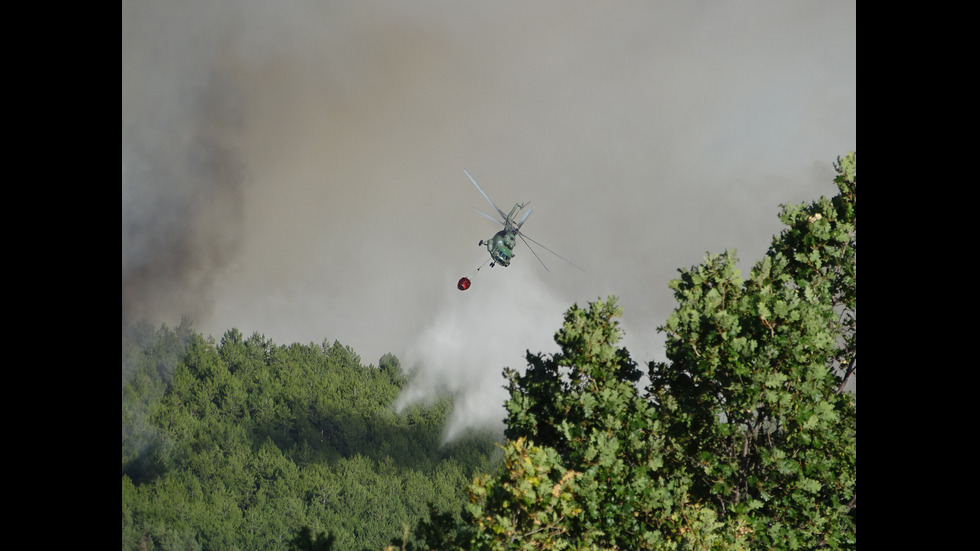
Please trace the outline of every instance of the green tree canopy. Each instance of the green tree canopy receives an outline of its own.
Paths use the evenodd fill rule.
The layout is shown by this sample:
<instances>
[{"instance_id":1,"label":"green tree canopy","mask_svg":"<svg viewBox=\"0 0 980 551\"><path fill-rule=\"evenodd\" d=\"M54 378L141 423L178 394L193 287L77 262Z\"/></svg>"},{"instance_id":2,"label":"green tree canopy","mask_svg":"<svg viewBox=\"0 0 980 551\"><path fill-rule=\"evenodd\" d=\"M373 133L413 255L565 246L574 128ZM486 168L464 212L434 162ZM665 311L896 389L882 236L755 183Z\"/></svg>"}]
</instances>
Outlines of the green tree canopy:
<instances>
[{"instance_id":1,"label":"green tree canopy","mask_svg":"<svg viewBox=\"0 0 980 551\"><path fill-rule=\"evenodd\" d=\"M246 338L235 328L225 332L219 343L191 331L189 325L154 332L143 324L132 329L123 347L124 371L122 422L122 549L263 549L381 549L388 539L402 535L426 513L430 504L443 509L461 508L471 476L488 469L494 449L488 433L445 444L441 439L452 404L449 396L430 407L415 406L398 415L392 406L405 381L398 358L387 353L377 367L361 365L359 355L341 343L277 346L258 333Z\"/></svg>"}]
</instances>

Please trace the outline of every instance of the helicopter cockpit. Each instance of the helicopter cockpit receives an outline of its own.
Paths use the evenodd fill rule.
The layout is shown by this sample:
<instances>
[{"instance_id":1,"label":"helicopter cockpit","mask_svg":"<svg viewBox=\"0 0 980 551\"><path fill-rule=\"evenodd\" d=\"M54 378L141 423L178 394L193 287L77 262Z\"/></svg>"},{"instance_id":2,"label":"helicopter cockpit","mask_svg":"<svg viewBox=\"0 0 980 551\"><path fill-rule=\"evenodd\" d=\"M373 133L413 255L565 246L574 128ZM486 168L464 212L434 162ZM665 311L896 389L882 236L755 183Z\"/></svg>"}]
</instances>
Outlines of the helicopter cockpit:
<instances>
[{"instance_id":1,"label":"helicopter cockpit","mask_svg":"<svg viewBox=\"0 0 980 551\"><path fill-rule=\"evenodd\" d=\"M516 244L516 240L514 239L513 235L505 230L497 233L492 239L487 242L487 249L495 263L507 267L514 256L513 248Z\"/></svg>"}]
</instances>

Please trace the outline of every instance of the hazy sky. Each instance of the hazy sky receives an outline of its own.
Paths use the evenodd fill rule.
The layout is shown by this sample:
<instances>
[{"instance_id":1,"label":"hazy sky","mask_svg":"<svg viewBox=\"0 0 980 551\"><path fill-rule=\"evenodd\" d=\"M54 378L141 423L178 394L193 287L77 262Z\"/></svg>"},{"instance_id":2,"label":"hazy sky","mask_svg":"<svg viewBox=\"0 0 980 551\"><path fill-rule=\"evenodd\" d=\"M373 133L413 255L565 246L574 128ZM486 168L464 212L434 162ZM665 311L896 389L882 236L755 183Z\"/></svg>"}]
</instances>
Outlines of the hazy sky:
<instances>
[{"instance_id":1,"label":"hazy sky","mask_svg":"<svg viewBox=\"0 0 980 551\"><path fill-rule=\"evenodd\" d=\"M328 1L124 0L122 4L122 222L123 318L175 324L186 314L198 330L218 338L232 327L286 344L341 340L371 364L390 351L421 374L406 400L442 386L459 393L459 423L502 418L502 366L524 367L524 350L554 352L553 335L567 306L614 294L621 298L628 345L636 361L663 360L662 337L655 331L675 306L666 282L710 252L737 248L746 268L764 253L773 234L779 231L778 205L834 194L832 160L856 148L856 7L852 1L495 1ZM521 243L511 267L475 270L488 256L476 243L500 229L471 209L491 210L462 170L467 169L502 210L529 200L534 211L523 228L527 234L586 269L585 274L540 249L549 274ZM454 287L463 274L474 281L466 293Z\"/></svg>"}]
</instances>

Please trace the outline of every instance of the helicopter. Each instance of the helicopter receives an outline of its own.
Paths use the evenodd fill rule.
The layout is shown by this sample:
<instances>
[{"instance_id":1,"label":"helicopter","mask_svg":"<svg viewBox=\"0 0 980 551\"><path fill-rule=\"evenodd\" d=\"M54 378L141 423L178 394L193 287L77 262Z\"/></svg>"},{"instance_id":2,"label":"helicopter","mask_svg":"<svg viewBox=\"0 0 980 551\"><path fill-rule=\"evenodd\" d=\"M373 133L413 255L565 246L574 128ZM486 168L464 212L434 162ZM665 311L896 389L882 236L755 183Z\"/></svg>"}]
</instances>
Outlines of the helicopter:
<instances>
[{"instance_id":1,"label":"helicopter","mask_svg":"<svg viewBox=\"0 0 980 551\"><path fill-rule=\"evenodd\" d=\"M533 211L528 209L520 220L516 222L516 217L530 202L516 203L508 214L499 209L477 183L473 177L464 168L464 172L477 189L494 208L501 218L499 219L474 208L476 212L505 227L488 239L479 241L478 246L485 246L490 255L490 264L491 268L498 264L504 267L508 267L515 255L514 251L518 238L523 242L546 270L550 272L547 266L530 245L529 241L539 246L580 270L585 270L522 232L521 227ZM457 287L461 290L467 290L472 282L466 277L459 279Z\"/></svg>"}]
</instances>

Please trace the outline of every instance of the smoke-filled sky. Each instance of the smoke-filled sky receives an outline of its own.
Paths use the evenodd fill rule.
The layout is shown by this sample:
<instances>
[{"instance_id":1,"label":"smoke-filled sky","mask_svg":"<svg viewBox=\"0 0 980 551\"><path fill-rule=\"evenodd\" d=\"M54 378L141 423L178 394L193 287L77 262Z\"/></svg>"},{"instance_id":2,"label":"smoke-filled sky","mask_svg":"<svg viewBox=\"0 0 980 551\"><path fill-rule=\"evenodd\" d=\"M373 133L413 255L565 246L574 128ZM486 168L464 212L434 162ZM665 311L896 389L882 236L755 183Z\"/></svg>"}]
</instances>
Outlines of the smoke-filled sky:
<instances>
[{"instance_id":1,"label":"smoke-filled sky","mask_svg":"<svg viewBox=\"0 0 980 551\"><path fill-rule=\"evenodd\" d=\"M780 227L777 205L834 194L832 161L856 147L856 8L853 0L787 2L772 0L702 2L662 1L340 1L123 0L122 7L122 303L124 321L140 318L171 325L188 315L197 330L219 337L232 327L286 344L341 340L371 364L390 351L420 374L405 401L443 387L458 393L457 425L502 419L502 366L522 368L525 350L555 352L553 337L568 306L615 294L625 310L626 343L636 361L662 360L662 338L656 331L675 306L666 282L710 252L736 247L746 269L761 256ZM511 266L475 270L488 256L477 244L500 229L471 208L493 212L462 170L467 169L502 210L532 200L525 233L586 269L584 273L539 248L547 273L522 243ZM466 293L454 287L464 274L474 281Z\"/></svg>"}]
</instances>

